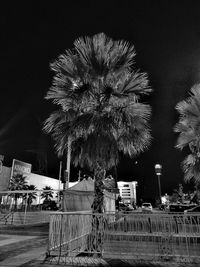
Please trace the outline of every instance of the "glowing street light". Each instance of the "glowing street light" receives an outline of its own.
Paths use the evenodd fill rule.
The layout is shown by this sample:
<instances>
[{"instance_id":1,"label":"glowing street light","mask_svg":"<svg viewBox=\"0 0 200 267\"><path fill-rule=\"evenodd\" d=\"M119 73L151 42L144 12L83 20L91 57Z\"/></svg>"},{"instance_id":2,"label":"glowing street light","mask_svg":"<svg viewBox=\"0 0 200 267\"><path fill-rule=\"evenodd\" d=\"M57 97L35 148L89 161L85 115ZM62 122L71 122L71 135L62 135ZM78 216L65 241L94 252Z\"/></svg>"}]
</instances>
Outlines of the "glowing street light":
<instances>
[{"instance_id":1,"label":"glowing street light","mask_svg":"<svg viewBox=\"0 0 200 267\"><path fill-rule=\"evenodd\" d=\"M156 164L155 167L155 172L158 178L158 183L159 193L160 205L162 203L161 198L161 190L160 177L162 174L162 165L160 164Z\"/></svg>"}]
</instances>

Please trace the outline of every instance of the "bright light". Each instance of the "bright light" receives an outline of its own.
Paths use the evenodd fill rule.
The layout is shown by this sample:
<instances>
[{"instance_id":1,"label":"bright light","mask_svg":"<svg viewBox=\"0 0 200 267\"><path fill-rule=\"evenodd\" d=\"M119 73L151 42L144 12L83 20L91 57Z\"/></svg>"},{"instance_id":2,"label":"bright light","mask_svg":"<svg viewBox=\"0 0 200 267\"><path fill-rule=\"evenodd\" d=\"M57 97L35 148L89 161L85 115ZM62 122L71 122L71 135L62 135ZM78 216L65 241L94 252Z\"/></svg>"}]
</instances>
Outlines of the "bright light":
<instances>
[{"instance_id":1,"label":"bright light","mask_svg":"<svg viewBox=\"0 0 200 267\"><path fill-rule=\"evenodd\" d=\"M155 171L157 175L161 175L162 171L162 165L160 164L156 164L155 167Z\"/></svg>"}]
</instances>

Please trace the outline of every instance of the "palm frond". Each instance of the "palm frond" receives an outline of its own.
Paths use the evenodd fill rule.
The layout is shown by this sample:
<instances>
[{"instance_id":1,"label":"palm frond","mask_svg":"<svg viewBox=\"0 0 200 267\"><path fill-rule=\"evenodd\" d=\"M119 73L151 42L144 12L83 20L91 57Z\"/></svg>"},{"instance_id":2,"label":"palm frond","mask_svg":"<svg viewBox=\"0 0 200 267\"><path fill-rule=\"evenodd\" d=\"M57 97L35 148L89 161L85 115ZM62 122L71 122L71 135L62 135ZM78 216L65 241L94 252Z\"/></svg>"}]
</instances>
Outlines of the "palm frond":
<instances>
[{"instance_id":1,"label":"palm frond","mask_svg":"<svg viewBox=\"0 0 200 267\"><path fill-rule=\"evenodd\" d=\"M121 83L121 86L120 91L124 93L122 94L126 94L128 95L133 94L133 93L137 95L140 94L148 94L153 90L149 87L148 83L149 83L146 73L142 73L138 71L134 72L133 71L122 85Z\"/></svg>"},{"instance_id":2,"label":"palm frond","mask_svg":"<svg viewBox=\"0 0 200 267\"><path fill-rule=\"evenodd\" d=\"M129 43L122 40L118 41L114 41L103 33L100 33L93 36L92 38L88 37L82 37L75 40L74 45L77 53L83 65L87 67L89 72L91 76L99 75L100 76L107 75L109 71L112 72L118 71L120 69L129 68L133 63L133 59L135 56L135 52L134 47L129 44Z\"/></svg>"},{"instance_id":3,"label":"palm frond","mask_svg":"<svg viewBox=\"0 0 200 267\"><path fill-rule=\"evenodd\" d=\"M180 134L177 139L176 145L175 147L181 150L185 147L189 146L191 142L194 142L196 138L196 136L193 131L187 131L189 132L184 132L180 133Z\"/></svg>"},{"instance_id":4,"label":"palm frond","mask_svg":"<svg viewBox=\"0 0 200 267\"><path fill-rule=\"evenodd\" d=\"M182 166L184 173L184 179L186 182L190 182L192 179L195 183L199 183L200 181L200 158L193 154L189 154L184 160L182 164Z\"/></svg>"}]
</instances>

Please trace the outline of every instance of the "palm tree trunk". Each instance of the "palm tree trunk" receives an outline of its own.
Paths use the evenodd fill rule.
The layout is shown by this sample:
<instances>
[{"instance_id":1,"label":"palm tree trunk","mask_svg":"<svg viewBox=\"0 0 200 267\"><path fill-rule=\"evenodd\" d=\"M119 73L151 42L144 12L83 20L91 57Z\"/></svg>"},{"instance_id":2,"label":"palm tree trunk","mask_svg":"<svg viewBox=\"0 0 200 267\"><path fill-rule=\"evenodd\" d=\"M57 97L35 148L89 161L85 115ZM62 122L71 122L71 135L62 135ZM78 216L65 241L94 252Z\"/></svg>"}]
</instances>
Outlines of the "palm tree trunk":
<instances>
[{"instance_id":1,"label":"palm tree trunk","mask_svg":"<svg viewBox=\"0 0 200 267\"><path fill-rule=\"evenodd\" d=\"M98 163L94 174L95 179L94 188L94 200L92 206L93 213L103 213L104 211L104 202L103 204L104 198L104 192L103 194L104 187L103 180L105 177L105 171Z\"/></svg>"},{"instance_id":2,"label":"palm tree trunk","mask_svg":"<svg viewBox=\"0 0 200 267\"><path fill-rule=\"evenodd\" d=\"M90 243L90 248L89 250L100 255L102 254L103 234L102 223L103 219L101 214L104 212L104 191L103 193L104 187L103 180L105 176L105 171L98 163L94 174L95 181L94 186L94 200L92 206L93 215L92 218L92 228L90 236L90 240L89 245Z\"/></svg>"}]
</instances>

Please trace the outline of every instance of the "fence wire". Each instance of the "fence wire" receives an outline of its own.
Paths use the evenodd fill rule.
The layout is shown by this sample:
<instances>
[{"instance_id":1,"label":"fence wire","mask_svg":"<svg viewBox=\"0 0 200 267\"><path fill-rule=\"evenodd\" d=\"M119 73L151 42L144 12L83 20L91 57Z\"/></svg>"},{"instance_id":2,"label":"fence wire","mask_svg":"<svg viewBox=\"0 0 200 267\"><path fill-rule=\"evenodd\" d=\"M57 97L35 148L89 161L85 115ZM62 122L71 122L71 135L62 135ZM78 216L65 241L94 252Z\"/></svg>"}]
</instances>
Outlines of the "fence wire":
<instances>
[{"instance_id":1,"label":"fence wire","mask_svg":"<svg viewBox=\"0 0 200 267\"><path fill-rule=\"evenodd\" d=\"M57 258L82 255L92 255L97 254L104 258L156 259L169 260L177 259L181 261L185 260L196 261L200 261L200 214L169 214L161 213L153 214L131 213L127 214L119 213L96 214L80 212L68 213L55 213L50 215L50 228L49 235L48 256L53 255L59 257Z\"/></svg>"}]
</instances>

